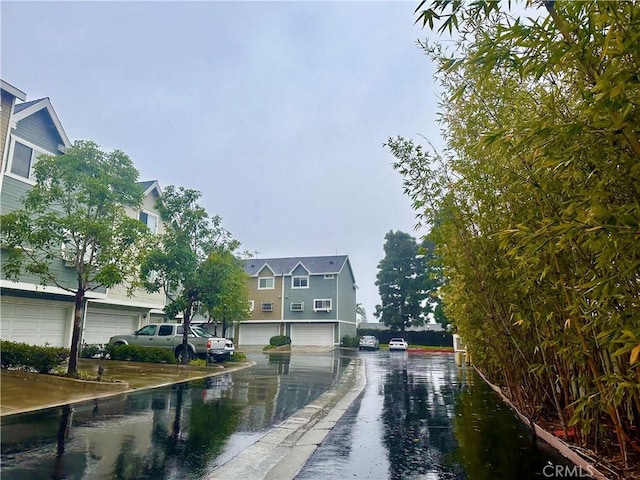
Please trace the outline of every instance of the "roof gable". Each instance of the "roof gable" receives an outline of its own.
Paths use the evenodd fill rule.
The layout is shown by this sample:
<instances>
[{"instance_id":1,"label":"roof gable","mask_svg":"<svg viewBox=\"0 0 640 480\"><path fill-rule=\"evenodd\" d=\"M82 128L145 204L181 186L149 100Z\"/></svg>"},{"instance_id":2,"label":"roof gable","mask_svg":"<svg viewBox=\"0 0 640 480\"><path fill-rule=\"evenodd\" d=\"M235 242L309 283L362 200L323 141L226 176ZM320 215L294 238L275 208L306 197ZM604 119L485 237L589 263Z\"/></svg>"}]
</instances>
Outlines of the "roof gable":
<instances>
[{"instance_id":1,"label":"roof gable","mask_svg":"<svg viewBox=\"0 0 640 480\"><path fill-rule=\"evenodd\" d=\"M161 196L161 190L157 180L149 180L151 181L146 181L138 182L138 183L143 189L145 198L147 196L155 190L157 196Z\"/></svg>"},{"instance_id":2,"label":"roof gable","mask_svg":"<svg viewBox=\"0 0 640 480\"><path fill-rule=\"evenodd\" d=\"M273 276L276 272L266 263L262 265L262 266L258 271L256 275L261 275L264 270L269 270Z\"/></svg>"},{"instance_id":3,"label":"roof gable","mask_svg":"<svg viewBox=\"0 0 640 480\"><path fill-rule=\"evenodd\" d=\"M299 273L302 269L308 273L306 274L311 274L310 270L301 262L298 262L292 269L289 273L293 275L296 271L296 269Z\"/></svg>"},{"instance_id":4,"label":"roof gable","mask_svg":"<svg viewBox=\"0 0 640 480\"><path fill-rule=\"evenodd\" d=\"M13 121L18 122L44 109L48 115L63 143L64 147L68 148L72 145L64 130L60 121L48 97L18 104L14 108L14 114Z\"/></svg>"},{"instance_id":5,"label":"roof gable","mask_svg":"<svg viewBox=\"0 0 640 480\"><path fill-rule=\"evenodd\" d=\"M20 90L7 82L3 80L0 80L0 87L2 91L6 92L16 98L22 101L26 100L26 93Z\"/></svg>"},{"instance_id":6,"label":"roof gable","mask_svg":"<svg viewBox=\"0 0 640 480\"><path fill-rule=\"evenodd\" d=\"M250 259L244 260L244 271L251 276L256 276L258 272L262 269L264 265L268 265L275 275L283 276L290 275L297 266L301 265L308 271L310 275L335 274L339 274L342 270L348 261L348 255L334 255L330 256L298 257L260 259Z\"/></svg>"}]
</instances>

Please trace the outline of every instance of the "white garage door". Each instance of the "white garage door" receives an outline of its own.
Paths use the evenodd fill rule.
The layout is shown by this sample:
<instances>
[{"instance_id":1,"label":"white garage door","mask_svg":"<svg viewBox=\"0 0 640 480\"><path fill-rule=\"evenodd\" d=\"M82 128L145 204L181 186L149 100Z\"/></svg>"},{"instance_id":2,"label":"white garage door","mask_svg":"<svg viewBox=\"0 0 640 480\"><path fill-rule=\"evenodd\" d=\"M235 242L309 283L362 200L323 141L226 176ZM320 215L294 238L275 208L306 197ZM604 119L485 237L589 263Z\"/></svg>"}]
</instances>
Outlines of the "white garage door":
<instances>
[{"instance_id":1,"label":"white garage door","mask_svg":"<svg viewBox=\"0 0 640 480\"><path fill-rule=\"evenodd\" d=\"M70 332L72 321L73 303L31 299L3 297L1 299L1 312L0 335L2 339L17 342L22 342L34 345L48 345L58 347L68 347L70 340Z\"/></svg>"},{"instance_id":2,"label":"white garage door","mask_svg":"<svg viewBox=\"0 0 640 480\"><path fill-rule=\"evenodd\" d=\"M130 334L137 330L139 326L140 313L124 310L108 310L89 307L86 317L83 342L89 344L102 344L107 343L111 336L123 334Z\"/></svg>"},{"instance_id":3,"label":"white garage door","mask_svg":"<svg viewBox=\"0 0 640 480\"><path fill-rule=\"evenodd\" d=\"M271 337L280 334L279 325L277 324L266 324L262 325L250 324L241 324L239 332L239 344L244 346L251 345L257 345L264 346L268 345Z\"/></svg>"},{"instance_id":4,"label":"white garage door","mask_svg":"<svg viewBox=\"0 0 640 480\"><path fill-rule=\"evenodd\" d=\"M320 324L304 325L292 324L291 329L291 334L292 346L301 346L305 345L312 346L334 346L334 324Z\"/></svg>"}]
</instances>

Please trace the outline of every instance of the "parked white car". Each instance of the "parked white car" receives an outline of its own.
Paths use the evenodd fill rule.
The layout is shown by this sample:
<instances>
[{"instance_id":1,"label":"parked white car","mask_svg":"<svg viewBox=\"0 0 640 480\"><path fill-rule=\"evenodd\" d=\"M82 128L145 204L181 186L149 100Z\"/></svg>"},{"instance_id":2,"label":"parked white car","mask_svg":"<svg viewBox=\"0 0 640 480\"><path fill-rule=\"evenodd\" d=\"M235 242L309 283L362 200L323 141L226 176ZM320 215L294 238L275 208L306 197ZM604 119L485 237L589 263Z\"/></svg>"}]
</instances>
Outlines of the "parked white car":
<instances>
[{"instance_id":1,"label":"parked white car","mask_svg":"<svg viewBox=\"0 0 640 480\"><path fill-rule=\"evenodd\" d=\"M392 338L389 343L388 346L389 351L407 351L408 347L408 343L402 338Z\"/></svg>"}]
</instances>

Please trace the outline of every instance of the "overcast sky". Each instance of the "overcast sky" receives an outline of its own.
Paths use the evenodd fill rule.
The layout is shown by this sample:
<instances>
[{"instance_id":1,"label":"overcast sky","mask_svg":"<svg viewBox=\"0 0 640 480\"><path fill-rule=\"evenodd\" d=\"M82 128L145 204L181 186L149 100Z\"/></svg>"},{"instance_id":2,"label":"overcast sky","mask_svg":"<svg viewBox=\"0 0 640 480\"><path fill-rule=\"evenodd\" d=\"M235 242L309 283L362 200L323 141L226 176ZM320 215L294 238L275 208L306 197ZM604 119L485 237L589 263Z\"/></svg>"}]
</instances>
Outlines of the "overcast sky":
<instances>
[{"instance_id":1,"label":"overcast sky","mask_svg":"<svg viewBox=\"0 0 640 480\"><path fill-rule=\"evenodd\" d=\"M390 230L401 230L418 237L409 199L402 193L401 179L392 167L393 156L382 145L390 136L425 137L438 144L439 133L435 123L437 95L431 62L415 43L428 35L414 24L415 2L15 2L1 1L1 78L27 93L27 101L49 96L70 140L95 140L104 150L121 149L130 156L140 172L140 180L158 180L161 188L172 184L202 191L201 203L211 215L221 215L225 227L250 251L258 251L257 258L349 254L359 288L358 297L371 320L379 298L375 282L378 262L383 258L384 235Z\"/></svg>"}]
</instances>

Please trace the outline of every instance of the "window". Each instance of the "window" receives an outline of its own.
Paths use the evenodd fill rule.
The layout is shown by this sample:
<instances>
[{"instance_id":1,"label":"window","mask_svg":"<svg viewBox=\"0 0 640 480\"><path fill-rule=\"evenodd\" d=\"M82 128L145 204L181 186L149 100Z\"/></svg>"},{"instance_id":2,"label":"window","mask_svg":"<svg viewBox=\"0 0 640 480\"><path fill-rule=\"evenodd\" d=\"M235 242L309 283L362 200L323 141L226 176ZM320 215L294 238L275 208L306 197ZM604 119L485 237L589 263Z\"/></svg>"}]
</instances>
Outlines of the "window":
<instances>
[{"instance_id":1,"label":"window","mask_svg":"<svg viewBox=\"0 0 640 480\"><path fill-rule=\"evenodd\" d=\"M148 325L144 327L137 331L137 335L151 336L155 335L157 327L156 325Z\"/></svg>"},{"instance_id":2,"label":"window","mask_svg":"<svg viewBox=\"0 0 640 480\"><path fill-rule=\"evenodd\" d=\"M155 270L151 270L147 275L146 280L149 284L150 283L154 284L159 278L158 272Z\"/></svg>"},{"instance_id":3,"label":"window","mask_svg":"<svg viewBox=\"0 0 640 480\"><path fill-rule=\"evenodd\" d=\"M140 211L139 216L139 220L146 225L153 234L157 233L158 218L157 216L144 211Z\"/></svg>"},{"instance_id":4,"label":"window","mask_svg":"<svg viewBox=\"0 0 640 480\"><path fill-rule=\"evenodd\" d=\"M248 309L249 307L249 312L253 312L254 310L254 300L249 300L248 302L249 306Z\"/></svg>"},{"instance_id":5,"label":"window","mask_svg":"<svg viewBox=\"0 0 640 480\"><path fill-rule=\"evenodd\" d=\"M330 311L332 308L332 300L330 299L314 299L314 311Z\"/></svg>"},{"instance_id":6,"label":"window","mask_svg":"<svg viewBox=\"0 0 640 480\"><path fill-rule=\"evenodd\" d=\"M33 155L33 149L26 146L18 142L14 143L11 171L13 173L24 178L30 179Z\"/></svg>"},{"instance_id":7,"label":"window","mask_svg":"<svg viewBox=\"0 0 640 480\"><path fill-rule=\"evenodd\" d=\"M274 289L274 277L260 277L258 280L258 289Z\"/></svg>"},{"instance_id":8,"label":"window","mask_svg":"<svg viewBox=\"0 0 640 480\"><path fill-rule=\"evenodd\" d=\"M333 274L325 274L324 277L324 279L334 279L335 277L335 275Z\"/></svg>"},{"instance_id":9,"label":"window","mask_svg":"<svg viewBox=\"0 0 640 480\"><path fill-rule=\"evenodd\" d=\"M293 311L304 311L304 302L291 302L290 306L290 310Z\"/></svg>"},{"instance_id":10,"label":"window","mask_svg":"<svg viewBox=\"0 0 640 480\"><path fill-rule=\"evenodd\" d=\"M307 276L293 276L292 279L292 288L308 288L309 286L309 277Z\"/></svg>"},{"instance_id":11,"label":"window","mask_svg":"<svg viewBox=\"0 0 640 480\"><path fill-rule=\"evenodd\" d=\"M159 328L158 332L158 336L172 336L173 334L173 325L160 325Z\"/></svg>"},{"instance_id":12,"label":"window","mask_svg":"<svg viewBox=\"0 0 640 480\"><path fill-rule=\"evenodd\" d=\"M271 302L262 302L261 305L261 310L264 312L269 312L273 311L273 303Z\"/></svg>"}]
</instances>

